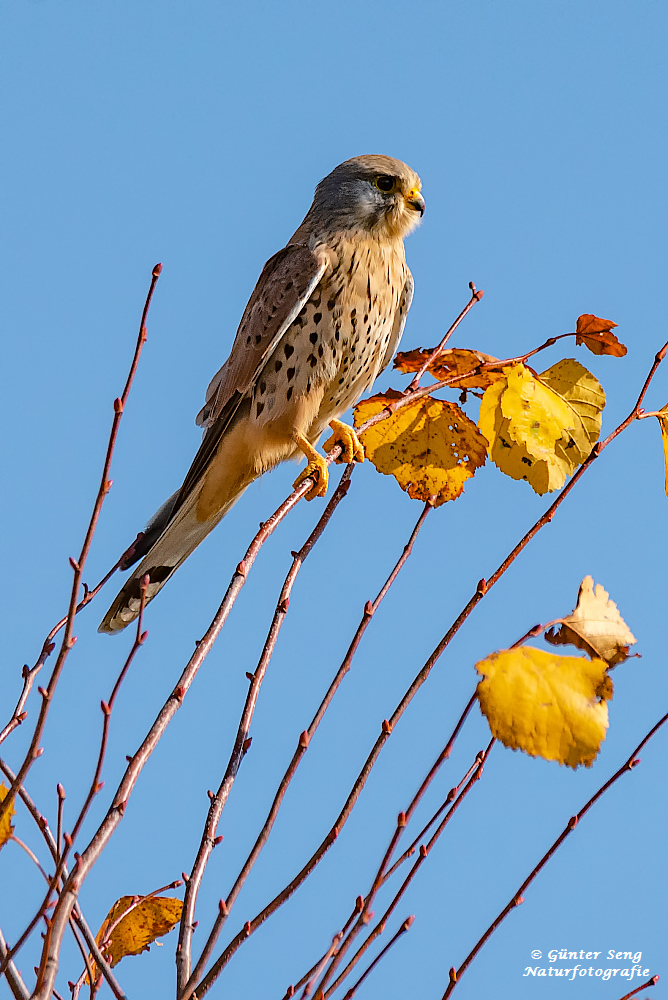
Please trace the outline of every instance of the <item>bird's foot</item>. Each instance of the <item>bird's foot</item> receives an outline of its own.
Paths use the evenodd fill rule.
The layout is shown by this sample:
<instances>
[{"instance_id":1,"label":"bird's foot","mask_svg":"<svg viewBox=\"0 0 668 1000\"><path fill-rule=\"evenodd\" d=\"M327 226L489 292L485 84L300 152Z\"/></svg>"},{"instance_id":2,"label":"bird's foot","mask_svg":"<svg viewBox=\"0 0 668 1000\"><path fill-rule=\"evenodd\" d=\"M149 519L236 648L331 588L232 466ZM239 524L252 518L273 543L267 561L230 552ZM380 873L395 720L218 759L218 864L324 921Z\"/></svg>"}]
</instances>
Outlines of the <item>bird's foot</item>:
<instances>
[{"instance_id":1,"label":"bird's foot","mask_svg":"<svg viewBox=\"0 0 668 1000\"><path fill-rule=\"evenodd\" d=\"M322 446L328 453L337 444L341 446L342 450L340 455L335 461L339 463L363 462L365 456L363 447L353 427L338 420L332 420L329 425L333 433Z\"/></svg>"},{"instance_id":2,"label":"bird's foot","mask_svg":"<svg viewBox=\"0 0 668 1000\"><path fill-rule=\"evenodd\" d=\"M304 496L310 501L316 497L324 497L327 491L328 483L328 466L324 457L318 453L315 449L301 433L294 432L293 439L307 459L307 466L292 484L295 490L308 478L313 479L313 485Z\"/></svg>"},{"instance_id":3,"label":"bird's foot","mask_svg":"<svg viewBox=\"0 0 668 1000\"><path fill-rule=\"evenodd\" d=\"M325 459L320 455L316 453L315 457L309 461L305 469L296 479L293 484L294 489L298 488L305 479L310 478L314 479L314 484L305 495L307 502L317 497L325 497L328 486L328 468Z\"/></svg>"}]
</instances>

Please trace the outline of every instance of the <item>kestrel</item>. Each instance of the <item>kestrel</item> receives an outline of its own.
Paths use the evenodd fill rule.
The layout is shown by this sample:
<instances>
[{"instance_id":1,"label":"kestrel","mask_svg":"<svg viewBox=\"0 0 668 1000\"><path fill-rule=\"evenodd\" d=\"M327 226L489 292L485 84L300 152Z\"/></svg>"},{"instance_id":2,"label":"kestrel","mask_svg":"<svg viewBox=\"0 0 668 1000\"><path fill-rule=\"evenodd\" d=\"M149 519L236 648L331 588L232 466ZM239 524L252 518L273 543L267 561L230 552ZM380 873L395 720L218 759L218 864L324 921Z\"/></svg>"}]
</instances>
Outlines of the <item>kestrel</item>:
<instances>
[{"instance_id":1,"label":"kestrel","mask_svg":"<svg viewBox=\"0 0 668 1000\"><path fill-rule=\"evenodd\" d=\"M338 419L371 385L391 359L402 334L413 293L413 279L406 264L403 240L418 223L425 210L419 177L406 164L385 155L363 155L342 163L318 184L310 210L288 244L266 263L244 312L228 359L210 383L197 424L205 428L202 443L180 489L163 504L124 556L122 570L141 561L112 604L99 629L110 634L124 628L139 615L141 579L149 574L147 600L151 600L186 558L225 515L251 482L279 463L302 453L308 462L294 486L311 476L315 482L306 499L325 495L328 478L327 464L314 447L327 424L334 433L323 446L329 451L338 442L343 447L339 462L363 461L364 451L353 429Z\"/></svg>"}]
</instances>

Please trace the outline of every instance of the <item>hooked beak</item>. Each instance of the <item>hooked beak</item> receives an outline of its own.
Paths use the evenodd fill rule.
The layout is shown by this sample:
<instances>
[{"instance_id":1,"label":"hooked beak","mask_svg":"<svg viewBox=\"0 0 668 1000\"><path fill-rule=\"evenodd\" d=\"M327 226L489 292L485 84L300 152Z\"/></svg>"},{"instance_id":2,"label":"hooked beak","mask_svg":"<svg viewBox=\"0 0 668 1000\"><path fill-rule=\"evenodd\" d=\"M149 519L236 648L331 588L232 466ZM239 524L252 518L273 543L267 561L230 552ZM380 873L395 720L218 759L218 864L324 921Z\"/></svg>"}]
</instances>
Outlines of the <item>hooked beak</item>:
<instances>
[{"instance_id":1,"label":"hooked beak","mask_svg":"<svg viewBox=\"0 0 668 1000\"><path fill-rule=\"evenodd\" d=\"M425 208L425 202L420 192L416 189L412 189L406 196L406 203L414 210L419 211L421 218L424 214Z\"/></svg>"}]
</instances>

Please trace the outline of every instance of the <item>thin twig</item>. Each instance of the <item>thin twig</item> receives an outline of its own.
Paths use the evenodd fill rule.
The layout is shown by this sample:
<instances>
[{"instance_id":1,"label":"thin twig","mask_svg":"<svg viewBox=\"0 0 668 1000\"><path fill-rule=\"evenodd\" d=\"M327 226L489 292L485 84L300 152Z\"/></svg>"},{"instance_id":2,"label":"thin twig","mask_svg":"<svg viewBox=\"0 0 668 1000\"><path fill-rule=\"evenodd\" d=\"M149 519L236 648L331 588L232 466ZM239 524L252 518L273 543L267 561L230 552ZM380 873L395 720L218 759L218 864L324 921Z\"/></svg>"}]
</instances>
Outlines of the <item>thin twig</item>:
<instances>
[{"instance_id":1,"label":"thin twig","mask_svg":"<svg viewBox=\"0 0 668 1000\"><path fill-rule=\"evenodd\" d=\"M549 860L572 832L580 821L598 800L622 775L631 770L641 762L637 755L653 736L668 720L667 712L645 736L624 763L597 791L575 815L571 818L562 832L514 894L510 901L487 929L457 970L451 969L450 981L441 1000L447 1000L464 973L488 939L511 911L523 902L523 894Z\"/></svg>"},{"instance_id":2,"label":"thin twig","mask_svg":"<svg viewBox=\"0 0 668 1000\"><path fill-rule=\"evenodd\" d=\"M346 655L309 728L300 735L296 750L280 783L267 818L251 851L224 902L219 908L214 924L195 968L188 977L183 976L183 984L178 995L184 998L188 996L204 969L231 909L269 836L285 793L310 742L314 735L344 676L348 672L352 658L372 617L413 550L413 545L431 507L427 502L424 507L398 561L373 603L367 601L360 624ZM265 652L275 644L275 635L272 642L272 631L279 629L286 611L292 584L301 563L316 540L315 531L322 532L326 525L319 522L303 549L297 553L280 595L275 615L260 662L262 664ZM193 924L194 904L188 912L188 925ZM189 962L189 955L180 958L184 969ZM221 792L220 788L218 794L212 802L210 814ZM190 943L184 933L184 950ZM177 969L181 952L177 951ZM187 926L182 916L181 927ZM187 937L192 938L192 930Z\"/></svg>"},{"instance_id":3,"label":"thin twig","mask_svg":"<svg viewBox=\"0 0 668 1000\"><path fill-rule=\"evenodd\" d=\"M4 974L13 995L18 1000L29 1000L30 993L24 983L22 978L15 965L8 956L9 950L1 930L0 931L0 958L5 966Z\"/></svg>"},{"instance_id":4,"label":"thin twig","mask_svg":"<svg viewBox=\"0 0 668 1000\"><path fill-rule=\"evenodd\" d=\"M72 914L72 919L78 928L109 985L117 1000L126 1000L125 994L106 961L99 950L93 934L88 925L78 904L77 903ZM18 794L42 835L54 861L57 865L59 858L59 852L58 847L45 817L41 815L38 809L25 789L20 787ZM0 758L0 769L11 783L16 778L14 773L4 760ZM67 868L63 866L63 877L67 879L68 873ZM0 961L5 956L0 955Z\"/></svg>"},{"instance_id":5,"label":"thin twig","mask_svg":"<svg viewBox=\"0 0 668 1000\"><path fill-rule=\"evenodd\" d=\"M477 291L473 282L469 282L469 287L472 293L471 298L467 304L457 317L435 349L431 351L421 367L416 373L406 392L410 392L418 387L421 379L427 370L442 353L445 346L456 329L476 302L480 301L484 295L484 290Z\"/></svg>"},{"instance_id":6,"label":"thin twig","mask_svg":"<svg viewBox=\"0 0 668 1000\"><path fill-rule=\"evenodd\" d=\"M480 601L499 580L537 533L553 519L555 513L589 468L607 446L635 420L649 386L668 349L668 341L657 354L636 402L628 417L613 430L604 441L596 444L585 461L559 495L528 532L524 535L489 579L480 580L473 595L420 670L407 690L389 720L384 720L379 734L338 816L329 832L311 857L287 886L251 920L247 921L216 960L206 976L195 988L199 1000L207 992L222 970L244 941L289 898L311 873L330 848L350 815L371 771L391 733L446 648ZM364 429L384 418L388 411L392 412L433 388L429 386L426 390L418 389L414 394L395 401L363 425Z\"/></svg>"},{"instance_id":7,"label":"thin twig","mask_svg":"<svg viewBox=\"0 0 668 1000\"><path fill-rule=\"evenodd\" d=\"M296 984L289 986L282 1000L288 1000L295 995L296 991L304 985L313 975L321 965L325 956L322 956L302 977ZM340 937L344 937L349 928L361 910L364 902L363 897L359 896L352 912L339 934Z\"/></svg>"},{"instance_id":8,"label":"thin twig","mask_svg":"<svg viewBox=\"0 0 668 1000\"><path fill-rule=\"evenodd\" d=\"M409 916L403 923L399 929L393 936L388 943L379 953L362 975L347 992L342 1000L352 1000L358 988L382 959L394 945L399 938L410 929L414 920L414 916Z\"/></svg>"},{"instance_id":9,"label":"thin twig","mask_svg":"<svg viewBox=\"0 0 668 1000\"><path fill-rule=\"evenodd\" d=\"M633 996L644 989L645 989L654 985L659 981L660 977L659 975L654 975L649 979L642 984L626 994L619 1000L629 1000L629 998Z\"/></svg>"},{"instance_id":10,"label":"thin twig","mask_svg":"<svg viewBox=\"0 0 668 1000\"><path fill-rule=\"evenodd\" d=\"M224 776L215 795L211 797L211 803L197 856L190 876L187 881L176 956L178 996L192 977L196 983L203 970L220 931L245 878L238 880L219 911L208 941L191 977L191 946L196 902L206 866L216 843L216 830L243 757L260 688L275 648L280 630L287 614L294 583L301 567L328 524L341 500L346 496L354 467L352 463L347 466L339 483L317 524L300 550L293 553L293 561L283 584L269 631L256 669L249 677L251 682L242 713L235 741ZM309 741L300 740L298 751L300 758L306 749ZM259 855L261 843L256 850Z\"/></svg>"},{"instance_id":11,"label":"thin twig","mask_svg":"<svg viewBox=\"0 0 668 1000\"><path fill-rule=\"evenodd\" d=\"M62 644L47 687L41 688L42 702L30 745L10 791L10 796L14 795L18 787L22 785L28 772L41 752L39 746L44 730L51 701L68 655L77 640L72 631L78 604L78 595L84 568L90 549L104 501L112 485L109 474L121 419L135 375L143 346L147 337L145 325L152 297L162 267L159 263L153 269L151 282L143 310L135 350L122 395L114 401L114 414L100 484L80 554L77 560L69 559L74 573L68 613L66 619ZM52 642L46 642L36 667L29 671L32 677L27 677L24 668L24 687L31 682L54 646ZM3 802L0 806L0 822L9 804ZM51 996L51 988L47 996Z\"/></svg>"},{"instance_id":12,"label":"thin twig","mask_svg":"<svg viewBox=\"0 0 668 1000\"><path fill-rule=\"evenodd\" d=\"M456 797L427 844L422 844L417 858L380 919L344 970L326 993L325 997L330 996L339 987L374 941L385 929L387 922L415 876L460 805L473 787L482 776L484 765L495 741L492 737L486 749L478 753L472 767L467 770L468 779L463 789ZM380 884L380 878L377 876L359 919L349 932L346 940L342 945L321 984L321 989L331 979L347 950L359 931L366 927L371 916L369 908L372 904ZM378 872L382 875L383 865Z\"/></svg>"},{"instance_id":13,"label":"thin twig","mask_svg":"<svg viewBox=\"0 0 668 1000\"><path fill-rule=\"evenodd\" d=\"M314 986L330 958L336 953L337 947L343 935L339 932L332 940L331 946L314 969L312 974L304 986L300 1000L306 1000L313 990Z\"/></svg>"}]
</instances>

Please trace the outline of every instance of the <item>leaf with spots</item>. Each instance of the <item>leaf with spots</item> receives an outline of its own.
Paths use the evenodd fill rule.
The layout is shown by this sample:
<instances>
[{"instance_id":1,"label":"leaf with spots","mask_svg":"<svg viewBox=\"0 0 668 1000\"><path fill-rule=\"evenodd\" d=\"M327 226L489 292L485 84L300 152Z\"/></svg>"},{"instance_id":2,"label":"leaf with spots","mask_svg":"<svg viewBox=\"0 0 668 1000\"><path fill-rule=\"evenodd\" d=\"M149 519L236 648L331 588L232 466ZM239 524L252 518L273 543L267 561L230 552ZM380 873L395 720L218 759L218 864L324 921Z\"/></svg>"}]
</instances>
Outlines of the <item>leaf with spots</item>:
<instances>
[{"instance_id":1,"label":"leaf with spots","mask_svg":"<svg viewBox=\"0 0 668 1000\"><path fill-rule=\"evenodd\" d=\"M482 364L491 364L499 359L482 352L468 349L454 348L443 350L426 369L440 381L452 378L451 387L459 389L487 388L495 381L503 378L502 370L493 368L477 371ZM419 349L398 353L394 360L394 368L404 373L418 372L435 349ZM453 378L461 374L462 378Z\"/></svg>"},{"instance_id":2,"label":"leaf with spots","mask_svg":"<svg viewBox=\"0 0 668 1000\"><path fill-rule=\"evenodd\" d=\"M129 955L137 955L148 950L152 942L171 931L180 919L183 904L181 900L175 898L151 896L143 898L134 896L123 896L113 904L96 937L96 941L107 958L112 968L123 958ZM91 956L91 965L96 983L101 974Z\"/></svg>"},{"instance_id":3,"label":"leaf with spots","mask_svg":"<svg viewBox=\"0 0 668 1000\"><path fill-rule=\"evenodd\" d=\"M0 824L0 849L11 838L14 828L11 823L11 818L16 813L12 802L4 814ZM4 801L7 796L9 789L5 786L4 782L0 782L0 802Z\"/></svg>"},{"instance_id":4,"label":"leaf with spots","mask_svg":"<svg viewBox=\"0 0 668 1000\"><path fill-rule=\"evenodd\" d=\"M604 660L562 656L533 647L520 647L495 653L476 664L476 670L482 677L476 691L480 707L488 722L493 735L507 747L575 768L581 765L591 766L605 737L608 726L607 701L612 698L613 688Z\"/></svg>"},{"instance_id":5,"label":"leaf with spots","mask_svg":"<svg viewBox=\"0 0 668 1000\"><path fill-rule=\"evenodd\" d=\"M605 393L596 378L574 359L564 359L538 376L521 363L503 368L503 379L486 389L481 403L478 427L489 442L489 455L501 471L515 479L528 481L536 493L541 494L560 488L566 480L587 457L600 434L602 410L605 404Z\"/></svg>"},{"instance_id":6,"label":"leaf with spots","mask_svg":"<svg viewBox=\"0 0 668 1000\"><path fill-rule=\"evenodd\" d=\"M621 358L627 354L627 349L612 332L612 329L618 327L616 323L596 316L592 314L584 314L578 317L576 328L576 344L585 346L593 353L597 355L608 355Z\"/></svg>"},{"instance_id":7,"label":"leaf with spots","mask_svg":"<svg viewBox=\"0 0 668 1000\"><path fill-rule=\"evenodd\" d=\"M611 667L623 662L629 655L629 647L637 641L622 618L615 603L609 599L609 595L599 583L595 587L592 576L586 576L579 589L577 605L572 614L561 620L560 628L551 630L545 633L545 639L555 645L571 644L592 656L601 658Z\"/></svg>"},{"instance_id":8,"label":"leaf with spots","mask_svg":"<svg viewBox=\"0 0 668 1000\"><path fill-rule=\"evenodd\" d=\"M412 498L427 502L431 497L434 507L455 499L463 492L465 483L486 460L486 442L472 421L453 403L426 396L402 408L360 435L367 457L381 473L394 475L402 489ZM403 398L401 393L390 390L362 401L353 409L356 428L394 401Z\"/></svg>"}]
</instances>

